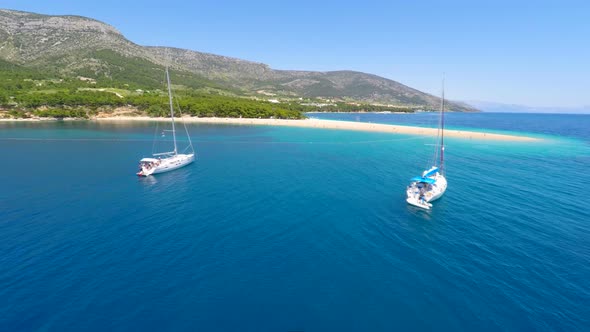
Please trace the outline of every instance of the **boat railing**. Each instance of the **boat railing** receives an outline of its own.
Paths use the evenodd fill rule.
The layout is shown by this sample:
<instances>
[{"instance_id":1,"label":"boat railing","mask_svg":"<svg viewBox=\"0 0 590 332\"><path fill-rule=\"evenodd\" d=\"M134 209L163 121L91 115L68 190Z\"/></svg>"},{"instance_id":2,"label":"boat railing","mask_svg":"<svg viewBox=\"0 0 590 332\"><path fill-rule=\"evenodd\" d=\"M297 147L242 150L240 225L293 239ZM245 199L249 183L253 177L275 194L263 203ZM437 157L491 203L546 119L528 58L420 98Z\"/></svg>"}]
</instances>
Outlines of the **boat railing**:
<instances>
[{"instance_id":1,"label":"boat railing","mask_svg":"<svg viewBox=\"0 0 590 332\"><path fill-rule=\"evenodd\" d=\"M170 151L172 152L166 152L151 154L154 156L170 155L176 154L175 153L175 151Z\"/></svg>"}]
</instances>

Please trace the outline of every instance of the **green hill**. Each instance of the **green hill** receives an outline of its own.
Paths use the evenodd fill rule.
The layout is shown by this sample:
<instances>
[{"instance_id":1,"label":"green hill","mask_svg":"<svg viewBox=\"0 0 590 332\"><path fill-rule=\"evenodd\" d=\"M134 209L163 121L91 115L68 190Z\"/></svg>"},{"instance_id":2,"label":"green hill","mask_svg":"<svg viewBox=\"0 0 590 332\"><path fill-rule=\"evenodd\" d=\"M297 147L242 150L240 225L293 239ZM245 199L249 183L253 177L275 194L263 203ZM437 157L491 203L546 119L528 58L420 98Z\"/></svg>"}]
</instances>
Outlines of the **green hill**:
<instances>
[{"instance_id":1,"label":"green hill","mask_svg":"<svg viewBox=\"0 0 590 332\"><path fill-rule=\"evenodd\" d=\"M440 102L439 98L408 87L394 81L368 74L350 71L319 72L274 70L263 64L227 57L182 49L140 46L128 40L113 27L93 19L76 16L52 16L0 9L0 104L3 109L11 111L28 111L45 106L65 109L86 107L110 109L126 105L145 112L157 109L157 105L147 105L145 101L163 97L165 65L171 66L171 79L180 100L186 99L187 104L195 106L186 111L201 115L301 117L300 111L323 110L318 105L331 104L330 108L352 111L372 110L376 107L392 110L413 111L417 109L437 109ZM469 106L450 102L449 109L455 111L476 111ZM197 99L202 99L203 103L213 108L207 112L202 112ZM264 111L254 112L256 108Z\"/></svg>"}]
</instances>

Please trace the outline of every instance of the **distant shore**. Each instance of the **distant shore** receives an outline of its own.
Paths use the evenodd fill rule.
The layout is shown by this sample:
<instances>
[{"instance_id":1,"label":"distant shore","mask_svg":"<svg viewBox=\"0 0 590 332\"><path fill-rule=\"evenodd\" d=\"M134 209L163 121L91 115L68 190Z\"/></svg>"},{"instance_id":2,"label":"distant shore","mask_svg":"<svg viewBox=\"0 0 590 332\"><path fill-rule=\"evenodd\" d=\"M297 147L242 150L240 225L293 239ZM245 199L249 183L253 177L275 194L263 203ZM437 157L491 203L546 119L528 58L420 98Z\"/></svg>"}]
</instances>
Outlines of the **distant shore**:
<instances>
[{"instance_id":1,"label":"distant shore","mask_svg":"<svg viewBox=\"0 0 590 332\"><path fill-rule=\"evenodd\" d=\"M408 126L345 121L314 119L293 120L281 119L226 118L206 117L205 118L189 117L183 117L176 120L188 123L222 124L233 125L257 125L282 126L344 130L391 133L426 136L433 136L437 134L437 128L431 128ZM444 136L468 139L504 141L538 141L539 139L531 137L514 135L490 133L474 131L456 130L451 130L447 129ZM155 121L166 122L171 120L168 118L156 118L144 116L103 116L89 119L85 121L109 121L120 122L143 121ZM0 122L39 121L55 121L55 119L0 119ZM66 120L77 120L75 119L63 119Z\"/></svg>"},{"instance_id":2,"label":"distant shore","mask_svg":"<svg viewBox=\"0 0 590 332\"><path fill-rule=\"evenodd\" d=\"M188 117L184 117L180 120L189 123L221 124L236 125L258 125L281 126L313 128L345 130L392 133L425 136L433 136L437 134L437 128L430 128L396 125L381 124L362 122L357 122L315 119L292 120L282 119L263 119L241 118L222 118L208 117L204 118ZM540 139L531 137L471 131L457 130L445 130L445 136L469 139L475 139L503 141L536 141ZM170 118L132 117L118 116L116 117L102 117L92 119L95 121L170 121Z\"/></svg>"}]
</instances>

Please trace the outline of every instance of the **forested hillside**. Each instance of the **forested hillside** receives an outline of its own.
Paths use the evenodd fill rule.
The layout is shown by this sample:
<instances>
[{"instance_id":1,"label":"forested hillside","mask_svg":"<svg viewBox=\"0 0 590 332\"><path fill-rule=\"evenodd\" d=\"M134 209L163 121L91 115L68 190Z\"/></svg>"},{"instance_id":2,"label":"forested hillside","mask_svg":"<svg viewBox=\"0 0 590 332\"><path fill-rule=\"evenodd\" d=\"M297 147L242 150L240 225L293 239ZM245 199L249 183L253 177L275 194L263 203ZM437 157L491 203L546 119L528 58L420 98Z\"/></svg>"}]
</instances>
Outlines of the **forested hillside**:
<instances>
[{"instance_id":1,"label":"forested hillside","mask_svg":"<svg viewBox=\"0 0 590 332\"><path fill-rule=\"evenodd\" d=\"M182 111L197 116L301 118L304 111L393 111L412 112L416 110L437 110L440 102L439 98L421 92L394 81L368 74L350 71L321 72L274 70L263 64L228 57L173 48L140 46L128 40L113 27L93 19L76 16L52 16L0 9L0 116L42 116L46 115L91 116L101 113L118 112L122 107L132 114L162 115L166 100L164 66L171 67L171 80ZM474 111L468 106L450 102L450 111Z\"/></svg>"}]
</instances>

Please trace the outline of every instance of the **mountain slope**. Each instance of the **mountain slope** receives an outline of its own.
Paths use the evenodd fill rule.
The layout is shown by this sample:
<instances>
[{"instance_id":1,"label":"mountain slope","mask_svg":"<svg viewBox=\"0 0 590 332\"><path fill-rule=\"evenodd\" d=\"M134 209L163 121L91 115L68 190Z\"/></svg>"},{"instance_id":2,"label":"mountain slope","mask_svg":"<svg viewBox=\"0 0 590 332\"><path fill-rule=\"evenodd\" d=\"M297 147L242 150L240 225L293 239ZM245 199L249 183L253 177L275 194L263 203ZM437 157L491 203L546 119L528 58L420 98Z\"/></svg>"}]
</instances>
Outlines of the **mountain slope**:
<instances>
[{"instance_id":1,"label":"mountain slope","mask_svg":"<svg viewBox=\"0 0 590 332\"><path fill-rule=\"evenodd\" d=\"M180 84L195 88L206 88L221 91L231 91L236 94L265 96L257 92L287 97L326 98L367 103L376 103L432 109L438 109L440 102L439 98L416 90L394 81L374 75L351 71L316 72L308 71L275 70L264 64L200 52L173 48L140 46L128 40L114 27L93 19L77 16L50 16L10 10L0 10L0 59L16 64L72 76L82 76L97 79L114 79L136 85L150 87L160 84L164 65L170 64L182 78ZM471 106L450 102L449 109L457 111L476 111Z\"/></svg>"}]
</instances>

